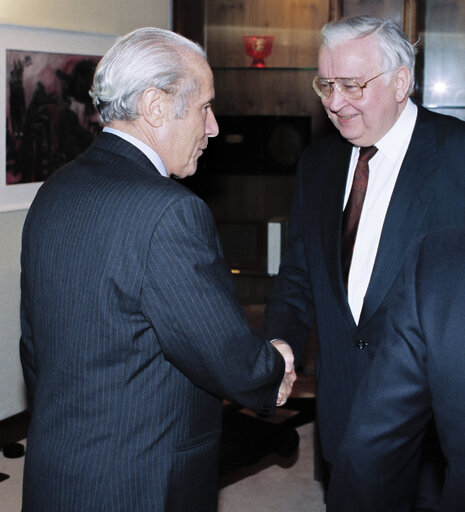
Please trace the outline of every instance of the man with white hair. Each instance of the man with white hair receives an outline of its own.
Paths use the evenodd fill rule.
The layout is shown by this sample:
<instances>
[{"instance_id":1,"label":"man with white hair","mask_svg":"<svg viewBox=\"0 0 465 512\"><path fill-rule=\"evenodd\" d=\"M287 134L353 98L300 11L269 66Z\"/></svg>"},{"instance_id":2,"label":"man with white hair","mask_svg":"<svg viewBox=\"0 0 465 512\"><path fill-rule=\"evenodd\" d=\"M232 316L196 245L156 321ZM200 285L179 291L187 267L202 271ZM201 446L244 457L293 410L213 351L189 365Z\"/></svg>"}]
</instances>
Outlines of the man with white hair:
<instances>
[{"instance_id":1,"label":"man with white hair","mask_svg":"<svg viewBox=\"0 0 465 512\"><path fill-rule=\"evenodd\" d=\"M266 315L266 330L268 338L286 340L291 344L298 360L313 326L318 333L319 347L316 371L317 383L317 416L323 456L330 472L346 428L356 388L368 369L376 351L384 318L376 313L387 299L391 288L398 278L409 248L417 237L434 229L463 224L465 220L465 124L458 119L430 112L409 98L414 84L415 49L401 29L390 20L372 16L358 16L333 22L323 26L317 76L312 83L337 132L311 145L303 154L298 167L295 192L288 230L288 248L268 300ZM419 492L418 509L437 510L437 494L434 487L428 483L425 494ZM429 481L440 481L440 476Z\"/></svg>"},{"instance_id":2,"label":"man with white hair","mask_svg":"<svg viewBox=\"0 0 465 512\"><path fill-rule=\"evenodd\" d=\"M92 95L105 127L90 148L43 184L31 207L24 226L22 251L21 356L31 416L24 473L23 512L214 512L217 508L218 457L222 420L222 397L241 404L266 415L285 402L295 379L292 353L288 345L277 341L274 346L251 331L235 295L230 273L224 260L212 216L204 202L170 176L181 178L193 174L210 137L216 136L219 130L211 106L214 97L213 76L202 49L192 42L167 30L147 28L134 31L117 42L100 61L95 74Z\"/></svg>"}]
</instances>

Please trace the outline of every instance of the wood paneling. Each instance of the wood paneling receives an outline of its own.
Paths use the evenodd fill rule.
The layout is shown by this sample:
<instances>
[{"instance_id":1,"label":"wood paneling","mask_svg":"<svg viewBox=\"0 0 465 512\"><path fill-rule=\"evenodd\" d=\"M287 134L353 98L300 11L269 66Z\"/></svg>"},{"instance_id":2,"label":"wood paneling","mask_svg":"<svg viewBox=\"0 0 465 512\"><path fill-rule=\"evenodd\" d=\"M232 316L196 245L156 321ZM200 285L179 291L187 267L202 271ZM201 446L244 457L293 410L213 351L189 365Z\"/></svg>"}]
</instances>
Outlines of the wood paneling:
<instances>
[{"instance_id":1,"label":"wood paneling","mask_svg":"<svg viewBox=\"0 0 465 512\"><path fill-rule=\"evenodd\" d=\"M392 19L402 27L412 43L418 40L417 21L417 0L339 0L341 6L341 10L340 14L344 16L356 16L366 14L390 18Z\"/></svg>"},{"instance_id":2,"label":"wood paneling","mask_svg":"<svg viewBox=\"0 0 465 512\"><path fill-rule=\"evenodd\" d=\"M205 46L205 32L204 28L205 16L205 0L173 0L173 30L178 33L181 34L190 39L197 42L203 46Z\"/></svg>"},{"instance_id":3,"label":"wood paneling","mask_svg":"<svg viewBox=\"0 0 465 512\"><path fill-rule=\"evenodd\" d=\"M268 67L316 67L319 42L319 29L329 20L330 5L329 0L206 0L207 7L206 44L210 63L214 67L249 67L252 59L245 54L242 36L249 35L271 35L275 37L271 55L265 59Z\"/></svg>"},{"instance_id":4,"label":"wood paneling","mask_svg":"<svg viewBox=\"0 0 465 512\"><path fill-rule=\"evenodd\" d=\"M175 0L175 29L199 41L203 36L210 64L214 71L216 95L214 110L216 114L249 115L299 115L312 117L312 137L328 129L328 119L323 113L319 99L313 92L311 83L316 72L320 27L340 11L340 0L195 0L195 4L204 6L205 24L200 22L198 13L191 14L194 0ZM293 176L241 175L202 175L201 171L185 182L206 201L218 223L261 221L265 226L267 220L276 216L288 216L294 185ZM243 304L262 303L266 300L272 280L262 269L254 275L235 275L235 282L239 299ZM275 37L271 55L265 59L268 69L249 69L252 59L244 53L243 35L271 35Z\"/></svg>"},{"instance_id":5,"label":"wood paneling","mask_svg":"<svg viewBox=\"0 0 465 512\"><path fill-rule=\"evenodd\" d=\"M272 70L260 69L227 70L223 69L214 71L217 96L214 107L216 113L259 115L310 115L321 110L321 105L319 100L312 88L312 81L317 71Z\"/></svg>"}]
</instances>

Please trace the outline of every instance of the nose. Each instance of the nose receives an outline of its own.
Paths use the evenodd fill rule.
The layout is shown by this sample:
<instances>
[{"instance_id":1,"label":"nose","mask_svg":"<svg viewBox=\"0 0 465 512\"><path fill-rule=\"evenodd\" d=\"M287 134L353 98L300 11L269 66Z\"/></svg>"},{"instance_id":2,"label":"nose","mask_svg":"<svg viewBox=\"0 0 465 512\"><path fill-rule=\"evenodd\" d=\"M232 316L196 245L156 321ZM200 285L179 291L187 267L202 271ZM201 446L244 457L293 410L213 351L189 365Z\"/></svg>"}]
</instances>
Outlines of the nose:
<instances>
[{"instance_id":1,"label":"nose","mask_svg":"<svg viewBox=\"0 0 465 512\"><path fill-rule=\"evenodd\" d=\"M217 124L216 118L212 110L213 109L209 109L207 113L206 126L206 133L207 137L215 137L218 135L219 131L218 122Z\"/></svg>"},{"instance_id":2,"label":"nose","mask_svg":"<svg viewBox=\"0 0 465 512\"><path fill-rule=\"evenodd\" d=\"M346 99L341 93L338 89L334 83L332 93L329 98L322 101L325 107L331 111L336 112L340 110L346 103Z\"/></svg>"}]
</instances>

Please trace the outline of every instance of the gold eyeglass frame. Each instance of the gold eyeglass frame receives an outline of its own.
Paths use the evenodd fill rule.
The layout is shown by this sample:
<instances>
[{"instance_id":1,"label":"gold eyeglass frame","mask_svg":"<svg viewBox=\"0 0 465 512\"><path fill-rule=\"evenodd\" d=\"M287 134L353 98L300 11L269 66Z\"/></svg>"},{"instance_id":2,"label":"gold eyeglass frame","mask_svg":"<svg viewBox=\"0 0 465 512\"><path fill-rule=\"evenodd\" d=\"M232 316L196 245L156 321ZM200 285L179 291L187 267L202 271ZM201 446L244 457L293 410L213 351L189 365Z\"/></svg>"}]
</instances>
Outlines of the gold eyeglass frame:
<instances>
[{"instance_id":1,"label":"gold eyeglass frame","mask_svg":"<svg viewBox=\"0 0 465 512\"><path fill-rule=\"evenodd\" d=\"M325 100L329 99L334 91L334 87L346 98L357 100L362 99L363 95L363 91L367 86L368 83L386 73L388 71L384 71L369 79L362 84L361 84L354 78L339 77L329 78L322 78L316 75L312 82L312 87L319 97ZM348 96L344 93L341 87L338 82L341 80L351 80L359 89L360 93L360 97L356 97ZM330 87L330 91L329 95L325 96L319 88L317 84L318 80L325 80Z\"/></svg>"}]
</instances>

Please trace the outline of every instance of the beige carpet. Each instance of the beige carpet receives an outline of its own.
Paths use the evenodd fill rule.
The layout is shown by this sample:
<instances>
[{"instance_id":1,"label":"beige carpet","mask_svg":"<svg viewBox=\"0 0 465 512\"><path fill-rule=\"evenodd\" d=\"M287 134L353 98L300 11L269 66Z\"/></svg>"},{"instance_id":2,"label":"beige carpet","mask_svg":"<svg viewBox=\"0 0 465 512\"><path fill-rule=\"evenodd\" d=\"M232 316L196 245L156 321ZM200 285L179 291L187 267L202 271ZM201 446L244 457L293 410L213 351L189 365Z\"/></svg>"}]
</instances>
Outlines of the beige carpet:
<instances>
[{"instance_id":1,"label":"beige carpet","mask_svg":"<svg viewBox=\"0 0 465 512\"><path fill-rule=\"evenodd\" d=\"M258 464L241 470L242 474L236 474L235 482L225 486L220 490L219 503L219 512L323 512L325 508L323 502L323 494L319 483L313 480L313 424L308 424L297 428L300 438L299 452L291 458L285 460L277 456L270 456L265 458ZM21 512L21 492L22 470L24 458L16 459L7 459L0 453L0 473L7 473L11 477L0 483L0 512Z\"/></svg>"},{"instance_id":2,"label":"beige carpet","mask_svg":"<svg viewBox=\"0 0 465 512\"><path fill-rule=\"evenodd\" d=\"M291 460L282 459L277 456L270 456L264 459L257 465L243 470L248 476L220 490L219 503L219 512L324 512L323 494L320 484L314 480L313 455L313 423L297 427L300 438L299 451Z\"/></svg>"}]
</instances>

